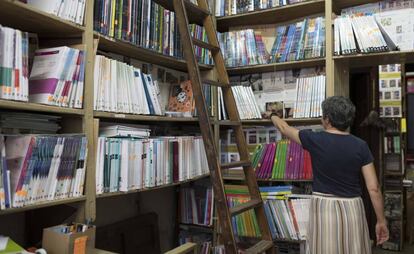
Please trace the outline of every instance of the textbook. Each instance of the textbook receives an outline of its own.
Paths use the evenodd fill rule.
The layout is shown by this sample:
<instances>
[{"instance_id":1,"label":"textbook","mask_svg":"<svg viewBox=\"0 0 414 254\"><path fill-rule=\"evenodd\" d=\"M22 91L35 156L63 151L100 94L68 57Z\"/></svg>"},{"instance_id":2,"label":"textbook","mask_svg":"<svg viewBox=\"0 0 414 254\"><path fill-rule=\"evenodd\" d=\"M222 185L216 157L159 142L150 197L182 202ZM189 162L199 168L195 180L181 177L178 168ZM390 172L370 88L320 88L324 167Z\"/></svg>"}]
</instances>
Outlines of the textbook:
<instances>
[{"instance_id":1,"label":"textbook","mask_svg":"<svg viewBox=\"0 0 414 254\"><path fill-rule=\"evenodd\" d=\"M212 226L213 221L214 209L214 196L212 186L208 187L197 185L189 187L181 187L180 190L179 199L181 223L186 224L191 224L208 226Z\"/></svg>"},{"instance_id":2,"label":"textbook","mask_svg":"<svg viewBox=\"0 0 414 254\"><path fill-rule=\"evenodd\" d=\"M84 21L85 12L86 4L87 0L64 0L66 1L58 0L26 0L27 4L32 6L43 11L57 16L65 20L69 20L70 21L78 24L83 25Z\"/></svg>"}]
</instances>

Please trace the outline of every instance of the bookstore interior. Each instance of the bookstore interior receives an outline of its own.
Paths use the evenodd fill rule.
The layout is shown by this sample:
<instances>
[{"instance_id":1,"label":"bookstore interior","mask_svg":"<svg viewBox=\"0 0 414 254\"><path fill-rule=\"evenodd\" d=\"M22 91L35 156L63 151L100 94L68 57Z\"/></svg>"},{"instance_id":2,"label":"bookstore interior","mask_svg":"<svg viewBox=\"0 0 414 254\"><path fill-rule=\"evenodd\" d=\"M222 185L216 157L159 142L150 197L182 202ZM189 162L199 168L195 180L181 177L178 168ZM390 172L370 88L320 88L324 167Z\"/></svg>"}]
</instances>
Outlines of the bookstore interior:
<instances>
[{"instance_id":1,"label":"bookstore interior","mask_svg":"<svg viewBox=\"0 0 414 254\"><path fill-rule=\"evenodd\" d=\"M414 253L414 0L0 0L0 253L79 254L90 253L197 254L226 254L246 253L315 254ZM361 215L345 209L341 217L356 216L367 222L368 251L357 250L356 243L348 243L352 248L317 249L311 239L326 229L314 224L317 195L335 199L335 193L319 193L323 184L335 185L336 179L323 178L322 164L303 137L308 131L322 137L334 123L323 102L331 96L355 104L353 118L345 129L368 146L381 200L374 202L365 172L365 163L356 171L359 194L355 199L361 200ZM378 239L379 215L389 232L384 241ZM346 234L338 227L334 240ZM340 239L332 244L343 247ZM298 136L296 140L286 128ZM354 227L345 223L344 228Z\"/></svg>"}]
</instances>

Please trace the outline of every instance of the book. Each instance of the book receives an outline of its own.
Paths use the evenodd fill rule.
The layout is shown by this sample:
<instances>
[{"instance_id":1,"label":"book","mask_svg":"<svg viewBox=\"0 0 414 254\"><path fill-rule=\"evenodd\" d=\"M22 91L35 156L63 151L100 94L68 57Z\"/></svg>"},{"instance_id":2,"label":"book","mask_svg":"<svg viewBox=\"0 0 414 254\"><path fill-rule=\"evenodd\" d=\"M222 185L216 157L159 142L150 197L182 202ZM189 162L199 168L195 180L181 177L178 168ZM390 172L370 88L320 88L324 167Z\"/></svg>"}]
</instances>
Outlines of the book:
<instances>
[{"instance_id":1,"label":"book","mask_svg":"<svg viewBox=\"0 0 414 254\"><path fill-rule=\"evenodd\" d=\"M28 101L29 97L28 81L29 77L29 33L6 27L0 26L0 99L24 101Z\"/></svg>"},{"instance_id":2,"label":"book","mask_svg":"<svg viewBox=\"0 0 414 254\"><path fill-rule=\"evenodd\" d=\"M87 154L87 138L81 135L3 135L1 144L2 158L3 186L6 186L4 207L2 204L3 209L22 207L49 201L83 196Z\"/></svg>"},{"instance_id":3,"label":"book","mask_svg":"<svg viewBox=\"0 0 414 254\"><path fill-rule=\"evenodd\" d=\"M170 95L168 105L168 111L176 112L180 112L184 113L185 116L192 116L194 112L195 107L195 103L193 94L191 81L187 80L189 81L186 81L176 85L172 85L170 89Z\"/></svg>"},{"instance_id":4,"label":"book","mask_svg":"<svg viewBox=\"0 0 414 254\"><path fill-rule=\"evenodd\" d=\"M62 47L49 48L36 50L29 80L29 100L33 102L64 107L78 108L82 108L83 104L83 98L85 67L85 51L74 48L64 46ZM84 49L84 44L79 47Z\"/></svg>"},{"instance_id":5,"label":"book","mask_svg":"<svg viewBox=\"0 0 414 254\"><path fill-rule=\"evenodd\" d=\"M294 105L293 118L313 118L322 116L322 103L325 99L326 93L326 79L325 75L316 75L318 76L299 78L296 81L296 99Z\"/></svg>"},{"instance_id":6,"label":"book","mask_svg":"<svg viewBox=\"0 0 414 254\"><path fill-rule=\"evenodd\" d=\"M107 125L101 122L99 130L99 135L103 137L123 137L144 138L148 138L150 135L151 129L150 131L149 126L135 125L130 124L126 125Z\"/></svg>"},{"instance_id":7,"label":"book","mask_svg":"<svg viewBox=\"0 0 414 254\"><path fill-rule=\"evenodd\" d=\"M198 136L166 136L157 138L103 137L98 137L96 172L96 188L97 194L112 192L124 192L175 183L191 179L208 173L208 166L203 143L202 138Z\"/></svg>"},{"instance_id":8,"label":"book","mask_svg":"<svg viewBox=\"0 0 414 254\"><path fill-rule=\"evenodd\" d=\"M211 187L196 185L189 187L181 187L180 189L179 204L181 223L186 224L190 224L208 226L212 226L213 221L214 209L214 195Z\"/></svg>"},{"instance_id":9,"label":"book","mask_svg":"<svg viewBox=\"0 0 414 254\"><path fill-rule=\"evenodd\" d=\"M152 79L152 75L143 73L139 69L125 63L99 55L97 55L95 60L94 81L94 109L100 111L106 111L110 112L123 113L161 115L163 114L159 99L159 91L157 81Z\"/></svg>"},{"instance_id":10,"label":"book","mask_svg":"<svg viewBox=\"0 0 414 254\"><path fill-rule=\"evenodd\" d=\"M60 116L39 114L31 113L13 112L7 111L0 111L0 128L3 134L28 134L35 133L52 134L56 134L61 128L60 122L62 118Z\"/></svg>"},{"instance_id":11,"label":"book","mask_svg":"<svg viewBox=\"0 0 414 254\"><path fill-rule=\"evenodd\" d=\"M61 18L75 23L83 26L85 13L86 4L86 0L68 0L64 1L58 0L27 0L26 3L38 9L43 11L57 16Z\"/></svg>"}]
</instances>

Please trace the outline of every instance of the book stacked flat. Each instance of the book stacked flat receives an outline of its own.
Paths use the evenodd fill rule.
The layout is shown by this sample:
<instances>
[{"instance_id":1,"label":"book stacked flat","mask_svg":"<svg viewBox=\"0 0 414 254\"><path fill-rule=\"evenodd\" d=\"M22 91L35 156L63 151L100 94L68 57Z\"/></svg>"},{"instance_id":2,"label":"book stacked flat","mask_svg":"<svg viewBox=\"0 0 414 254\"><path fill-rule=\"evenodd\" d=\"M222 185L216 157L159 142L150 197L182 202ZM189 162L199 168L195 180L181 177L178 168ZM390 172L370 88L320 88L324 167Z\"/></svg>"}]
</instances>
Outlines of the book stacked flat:
<instances>
[{"instance_id":1,"label":"book stacked flat","mask_svg":"<svg viewBox=\"0 0 414 254\"><path fill-rule=\"evenodd\" d=\"M260 187L261 194L264 201L265 212L273 239L294 240L305 240L309 218L310 200L310 196L306 195L292 195L290 197L292 186L273 186L271 187Z\"/></svg>"},{"instance_id":2,"label":"book stacked flat","mask_svg":"<svg viewBox=\"0 0 414 254\"><path fill-rule=\"evenodd\" d=\"M1 157L0 172L0 199L1 209L21 207L56 200L74 197L79 197L83 195L85 173L87 152L87 140L84 136L78 135L57 135L53 136L39 135L17 135L13 136L0 136Z\"/></svg>"},{"instance_id":3,"label":"book stacked flat","mask_svg":"<svg viewBox=\"0 0 414 254\"><path fill-rule=\"evenodd\" d=\"M58 0L26 0L27 4L32 6L43 11L57 16L61 18L78 24L83 25L84 21L85 10L86 4L86 0L64 0L66 1Z\"/></svg>"},{"instance_id":4,"label":"book stacked flat","mask_svg":"<svg viewBox=\"0 0 414 254\"><path fill-rule=\"evenodd\" d=\"M215 10L216 16L223 16L234 15L254 11L278 7L296 3L301 2L308 1L306 0L269 0L265 1L249 0L216 0L216 8Z\"/></svg>"},{"instance_id":5,"label":"book stacked flat","mask_svg":"<svg viewBox=\"0 0 414 254\"><path fill-rule=\"evenodd\" d=\"M99 137L98 139L96 173L96 186L97 194L112 192L125 192L180 182L194 178L208 173L208 167L203 142L201 137L184 136L186 137L165 137L141 139L122 137L115 138Z\"/></svg>"},{"instance_id":6,"label":"book stacked flat","mask_svg":"<svg viewBox=\"0 0 414 254\"><path fill-rule=\"evenodd\" d=\"M28 101L29 90L28 89L28 79L29 65L28 61L29 55L29 36L27 32L22 32L22 31L6 27L0 26L0 98L10 100Z\"/></svg>"},{"instance_id":7,"label":"book stacked flat","mask_svg":"<svg viewBox=\"0 0 414 254\"><path fill-rule=\"evenodd\" d=\"M13 134L19 133L26 134L36 133L49 134L56 134L61 128L60 123L61 117L59 116L39 114L34 114L18 112L0 111L0 128L2 133Z\"/></svg>"},{"instance_id":8,"label":"book stacked flat","mask_svg":"<svg viewBox=\"0 0 414 254\"><path fill-rule=\"evenodd\" d=\"M270 62L275 63L308 59L324 57L325 55L325 21L323 17L318 17L316 18L306 18L303 20L289 25L277 27L276 30L276 35L270 55Z\"/></svg>"},{"instance_id":9,"label":"book stacked flat","mask_svg":"<svg viewBox=\"0 0 414 254\"><path fill-rule=\"evenodd\" d=\"M59 47L36 50L29 80L29 100L33 102L63 107L78 108L82 108L83 104L84 77L85 75L85 51L78 49L64 46Z\"/></svg>"},{"instance_id":10,"label":"book stacked flat","mask_svg":"<svg viewBox=\"0 0 414 254\"><path fill-rule=\"evenodd\" d=\"M308 151L304 150L299 144L286 140L282 140L277 142L268 144L259 144L252 156L252 162L258 179L284 179L288 180L307 179L312 179L312 170L311 159Z\"/></svg>"},{"instance_id":11,"label":"book stacked flat","mask_svg":"<svg viewBox=\"0 0 414 254\"><path fill-rule=\"evenodd\" d=\"M261 34L255 34L254 29L245 29L247 30L232 31L224 33L219 33L218 37L225 61L226 66L233 67L249 65L266 64L268 61L269 57L264 45Z\"/></svg>"},{"instance_id":12,"label":"book stacked flat","mask_svg":"<svg viewBox=\"0 0 414 254\"><path fill-rule=\"evenodd\" d=\"M335 19L334 26L335 42L334 47L334 54L339 55L343 55L359 53L365 53L382 52L396 49L396 45L382 27L377 22L374 16L363 16L355 17L345 16L343 17L339 17Z\"/></svg>"},{"instance_id":13,"label":"book stacked flat","mask_svg":"<svg viewBox=\"0 0 414 254\"><path fill-rule=\"evenodd\" d=\"M318 76L299 78L296 81L296 100L294 106L293 118L314 118L322 116L322 103L325 99L326 89L326 79L325 75L318 75Z\"/></svg>"},{"instance_id":14,"label":"book stacked flat","mask_svg":"<svg viewBox=\"0 0 414 254\"><path fill-rule=\"evenodd\" d=\"M94 110L122 113L161 115L162 111L159 101L158 88L156 83L150 75L142 73L141 70L132 66L103 56L97 55L95 60L94 83Z\"/></svg>"},{"instance_id":15,"label":"book stacked flat","mask_svg":"<svg viewBox=\"0 0 414 254\"><path fill-rule=\"evenodd\" d=\"M180 187L180 201L181 223L208 226L212 226L213 220L214 202L214 198L213 191L211 187L205 187L196 185L191 187Z\"/></svg>"}]
</instances>

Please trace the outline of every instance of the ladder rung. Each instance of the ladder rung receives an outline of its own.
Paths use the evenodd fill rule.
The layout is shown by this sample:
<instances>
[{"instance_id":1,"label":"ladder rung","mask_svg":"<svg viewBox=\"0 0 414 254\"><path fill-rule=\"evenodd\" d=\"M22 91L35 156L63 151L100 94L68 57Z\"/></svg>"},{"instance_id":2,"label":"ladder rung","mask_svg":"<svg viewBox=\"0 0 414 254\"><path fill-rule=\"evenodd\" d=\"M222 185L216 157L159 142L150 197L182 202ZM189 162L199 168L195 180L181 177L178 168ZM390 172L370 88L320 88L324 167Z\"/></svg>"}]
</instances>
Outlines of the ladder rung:
<instances>
[{"instance_id":1,"label":"ladder rung","mask_svg":"<svg viewBox=\"0 0 414 254\"><path fill-rule=\"evenodd\" d=\"M203 84L212 85L210 86L224 87L229 86L229 84L225 84L217 81L211 80L203 80L203 82L202 80Z\"/></svg>"},{"instance_id":2,"label":"ladder rung","mask_svg":"<svg viewBox=\"0 0 414 254\"><path fill-rule=\"evenodd\" d=\"M211 44L195 38L193 36L192 40L194 45L198 46L202 48L207 49L211 51L218 52L220 49L220 47L215 46Z\"/></svg>"},{"instance_id":3,"label":"ladder rung","mask_svg":"<svg viewBox=\"0 0 414 254\"><path fill-rule=\"evenodd\" d=\"M270 249L274 246L272 241L266 240L262 240L250 248L246 250L245 254L257 254L262 253Z\"/></svg>"},{"instance_id":4,"label":"ladder rung","mask_svg":"<svg viewBox=\"0 0 414 254\"><path fill-rule=\"evenodd\" d=\"M229 169L234 168L247 166L251 166L251 162L249 161L235 161L237 162L225 163L221 165L221 169Z\"/></svg>"},{"instance_id":5,"label":"ladder rung","mask_svg":"<svg viewBox=\"0 0 414 254\"><path fill-rule=\"evenodd\" d=\"M245 203L238 205L234 207L230 208L230 212L232 216L234 216L244 212L250 210L263 204L262 200L258 199L252 199Z\"/></svg>"},{"instance_id":6,"label":"ladder rung","mask_svg":"<svg viewBox=\"0 0 414 254\"><path fill-rule=\"evenodd\" d=\"M239 121L224 120L222 121L218 121L219 124L225 126L241 126L241 122Z\"/></svg>"}]
</instances>

